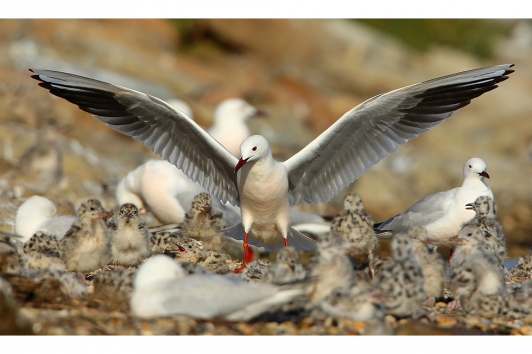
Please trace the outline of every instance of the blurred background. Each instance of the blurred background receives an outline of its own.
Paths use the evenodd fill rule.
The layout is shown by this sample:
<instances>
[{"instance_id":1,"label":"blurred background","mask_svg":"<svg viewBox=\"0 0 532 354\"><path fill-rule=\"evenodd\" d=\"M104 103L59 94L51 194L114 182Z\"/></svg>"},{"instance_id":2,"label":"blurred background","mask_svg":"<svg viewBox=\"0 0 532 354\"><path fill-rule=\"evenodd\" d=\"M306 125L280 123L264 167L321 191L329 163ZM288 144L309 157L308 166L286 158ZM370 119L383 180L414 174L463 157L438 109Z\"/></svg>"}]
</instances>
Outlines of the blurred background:
<instances>
[{"instance_id":1,"label":"blurred background","mask_svg":"<svg viewBox=\"0 0 532 354\"><path fill-rule=\"evenodd\" d=\"M341 209L342 200L347 193L358 192L376 222L401 212L426 195L461 185L463 164L471 157L481 157L486 161L491 179L486 181L493 190L498 208L498 219L504 227L510 257L531 253L532 243L532 81L532 20L306 20L302 19L238 20L209 19L193 20L47 20L0 20L0 228L12 232L16 209L26 197L37 194L52 198L59 206L59 214L73 214L80 202L90 197L99 197L107 208L114 207L114 187L123 176L154 155L139 142L115 132L90 115L38 86L27 68L50 69L71 72L132 88L166 100L177 98L189 104L198 123L206 128L212 125L213 108L225 98L240 97L268 113L267 119L249 121L252 132L264 135L270 142L277 158L282 161L294 154L350 109L374 95L422 81L470 69L505 63L514 63L516 72L497 89L482 96L437 127L404 145L372 168L328 204L300 206L324 215L333 215ZM28 173L25 167L29 149L40 151L49 168L46 173Z\"/></svg>"}]
</instances>

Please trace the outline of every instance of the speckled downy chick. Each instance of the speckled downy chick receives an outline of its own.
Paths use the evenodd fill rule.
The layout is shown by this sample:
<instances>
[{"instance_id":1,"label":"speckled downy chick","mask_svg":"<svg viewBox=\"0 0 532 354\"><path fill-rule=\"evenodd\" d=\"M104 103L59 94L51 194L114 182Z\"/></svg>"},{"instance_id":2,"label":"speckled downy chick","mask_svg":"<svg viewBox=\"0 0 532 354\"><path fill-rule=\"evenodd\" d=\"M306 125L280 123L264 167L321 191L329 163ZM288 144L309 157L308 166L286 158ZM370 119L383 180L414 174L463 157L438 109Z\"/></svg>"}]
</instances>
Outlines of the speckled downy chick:
<instances>
[{"instance_id":1,"label":"speckled downy chick","mask_svg":"<svg viewBox=\"0 0 532 354\"><path fill-rule=\"evenodd\" d=\"M495 220L497 209L494 200L486 196L481 196L476 199L474 203L466 204L466 209L473 210L476 212L476 216L466 224L472 224L478 226L483 231L485 238L484 246L485 250L494 254L498 261L501 269L505 270L504 262L506 261L507 257L506 243L505 236L503 232L502 226L499 222Z\"/></svg>"},{"instance_id":2,"label":"speckled downy chick","mask_svg":"<svg viewBox=\"0 0 532 354\"><path fill-rule=\"evenodd\" d=\"M382 319L384 316L384 308L382 304L382 298L378 294L370 283L363 281L358 281L353 285L346 285L336 288L327 296L319 302L318 306L327 316L346 318L355 321L367 321L373 319Z\"/></svg>"},{"instance_id":3,"label":"speckled downy chick","mask_svg":"<svg viewBox=\"0 0 532 354\"><path fill-rule=\"evenodd\" d=\"M514 278L521 278L532 277L532 254L522 256L518 258L517 264L508 270L506 275L507 279Z\"/></svg>"},{"instance_id":4,"label":"speckled downy chick","mask_svg":"<svg viewBox=\"0 0 532 354\"><path fill-rule=\"evenodd\" d=\"M143 221L139 216L138 208L133 204L127 203L122 205L119 209L115 210L113 216L108 220L107 225L111 231L112 264L128 267L137 266L143 260L151 255L151 245L150 234Z\"/></svg>"},{"instance_id":5,"label":"speckled downy chick","mask_svg":"<svg viewBox=\"0 0 532 354\"><path fill-rule=\"evenodd\" d=\"M330 232L320 236L317 242L317 248L316 253L311 261L309 276L314 279L309 297L313 305L330 294L336 287L353 284L357 279L354 272L352 263L346 253L345 242L342 237L334 233Z\"/></svg>"},{"instance_id":6,"label":"speckled downy chick","mask_svg":"<svg viewBox=\"0 0 532 354\"><path fill-rule=\"evenodd\" d=\"M66 266L67 270L85 273L93 271L104 267L111 262L112 258L110 231L106 225L103 218L109 217L110 213L106 212L100 202L95 199L90 199L80 205L78 212L78 219L60 242L60 250L61 256Z\"/></svg>"},{"instance_id":7,"label":"speckled downy chick","mask_svg":"<svg viewBox=\"0 0 532 354\"><path fill-rule=\"evenodd\" d=\"M6 237L0 234L0 274L18 274L24 269L25 263L23 259L23 254L12 241L10 237Z\"/></svg>"},{"instance_id":8,"label":"speckled downy chick","mask_svg":"<svg viewBox=\"0 0 532 354\"><path fill-rule=\"evenodd\" d=\"M304 267L299 261L299 252L293 246L288 246L280 249L277 253L276 258L276 262L272 264L269 268L265 278L266 281L279 285L301 280L306 279L307 273Z\"/></svg>"},{"instance_id":9,"label":"speckled downy chick","mask_svg":"<svg viewBox=\"0 0 532 354\"><path fill-rule=\"evenodd\" d=\"M220 274L224 274L230 272L231 264L232 262L229 256L224 253L205 249L201 241L186 237L180 237L177 242L174 243L174 246L170 252L176 255L176 260L180 262L188 262L202 265L205 270L209 270Z\"/></svg>"},{"instance_id":10,"label":"speckled downy chick","mask_svg":"<svg viewBox=\"0 0 532 354\"><path fill-rule=\"evenodd\" d=\"M115 270L99 272L94 275L93 282L94 289L93 296L103 300L113 307L124 310L127 309L129 301L131 297L133 289L133 280L138 269L113 269Z\"/></svg>"},{"instance_id":11,"label":"speckled downy chick","mask_svg":"<svg viewBox=\"0 0 532 354\"><path fill-rule=\"evenodd\" d=\"M184 227L184 236L186 237L193 238L202 242L204 248L219 251L222 249L223 241L223 234L216 232L224 228L225 228L221 213L214 213L212 207L212 200L210 195L206 193L199 193L193 200L190 212L185 214Z\"/></svg>"},{"instance_id":12,"label":"speckled downy chick","mask_svg":"<svg viewBox=\"0 0 532 354\"><path fill-rule=\"evenodd\" d=\"M505 316L514 319L518 319L532 315L532 280L526 280L524 281L516 282L506 285L506 294L507 294L503 312Z\"/></svg>"},{"instance_id":13,"label":"speckled downy chick","mask_svg":"<svg viewBox=\"0 0 532 354\"><path fill-rule=\"evenodd\" d=\"M331 231L340 235L347 241L349 246L354 248L352 253L359 254L368 255L370 271L373 279L375 276L373 250L378 244L378 240L373 229L374 222L369 214L363 207L362 200L357 194L349 194L344 200L344 210L335 217L331 225Z\"/></svg>"},{"instance_id":14,"label":"speckled downy chick","mask_svg":"<svg viewBox=\"0 0 532 354\"><path fill-rule=\"evenodd\" d=\"M59 242L55 236L46 234L45 232L38 231L27 241L24 243L23 250L25 254L38 253L43 254L50 257L55 257L59 258L60 256Z\"/></svg>"},{"instance_id":15,"label":"speckled downy chick","mask_svg":"<svg viewBox=\"0 0 532 354\"><path fill-rule=\"evenodd\" d=\"M62 260L57 257L52 256L36 251L41 249L42 244L36 242L32 242L31 245L25 244L20 244L15 240L9 237L0 237L0 273L19 274L25 270L39 270L43 269L58 270L60 271L65 270L65 265ZM44 250L48 250L45 246ZM27 249L27 253L23 252Z\"/></svg>"},{"instance_id":16,"label":"speckled downy chick","mask_svg":"<svg viewBox=\"0 0 532 354\"><path fill-rule=\"evenodd\" d=\"M452 309L462 307L467 313L474 312L480 315L488 315L482 311L481 305L487 298L490 302L502 300L500 296L504 291L504 275L494 255L486 251L484 247L485 237L481 229L473 225L465 225L456 237L454 237L450 240L458 243L450 263L450 270L449 289L455 298L447 306ZM502 305L499 303L498 309L494 310L495 305L491 304L490 314L499 310Z\"/></svg>"},{"instance_id":17,"label":"speckled downy chick","mask_svg":"<svg viewBox=\"0 0 532 354\"><path fill-rule=\"evenodd\" d=\"M169 232L165 231L163 232L157 232L152 234L151 239L151 249L152 255L169 252L169 251L174 249L175 245L174 245L182 236L181 231L175 232Z\"/></svg>"},{"instance_id":18,"label":"speckled downy chick","mask_svg":"<svg viewBox=\"0 0 532 354\"><path fill-rule=\"evenodd\" d=\"M413 247L413 253L421 269L424 280L424 290L428 298L424 304L431 307L435 305L435 300L441 296L446 282L445 269L445 264L440 254L436 251L436 247L428 242L428 235L425 229L420 227L414 227L407 232L412 241Z\"/></svg>"},{"instance_id":19,"label":"speckled downy chick","mask_svg":"<svg viewBox=\"0 0 532 354\"><path fill-rule=\"evenodd\" d=\"M393 259L391 263L384 265L379 275L375 281L376 285L381 291L384 299L383 303L385 307L386 313L398 317L406 317L411 315L416 311L420 309L420 305L427 299L427 295L424 290L424 280L421 268L414 255L413 243L408 234L404 233L398 233L393 236L391 244Z\"/></svg>"},{"instance_id":20,"label":"speckled downy chick","mask_svg":"<svg viewBox=\"0 0 532 354\"><path fill-rule=\"evenodd\" d=\"M242 271L237 274L241 277L247 281L257 283L264 282L268 274L269 270L271 266L270 262L265 261L260 259L253 261L246 266Z\"/></svg>"}]
</instances>

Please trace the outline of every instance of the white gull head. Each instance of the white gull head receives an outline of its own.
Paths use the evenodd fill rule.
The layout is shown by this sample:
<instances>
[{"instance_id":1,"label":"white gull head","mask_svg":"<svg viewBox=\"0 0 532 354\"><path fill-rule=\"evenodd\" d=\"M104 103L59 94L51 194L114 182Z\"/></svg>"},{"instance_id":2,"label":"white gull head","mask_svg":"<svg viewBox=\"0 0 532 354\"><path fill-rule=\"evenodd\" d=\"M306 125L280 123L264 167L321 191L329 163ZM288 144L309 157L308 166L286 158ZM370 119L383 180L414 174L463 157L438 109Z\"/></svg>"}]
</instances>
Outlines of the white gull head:
<instances>
[{"instance_id":1,"label":"white gull head","mask_svg":"<svg viewBox=\"0 0 532 354\"><path fill-rule=\"evenodd\" d=\"M486 163L480 158L475 157L470 159L465 163L463 172L464 172L464 179L474 178L483 181L485 177L489 179L490 177L486 171L487 167Z\"/></svg>"}]
</instances>

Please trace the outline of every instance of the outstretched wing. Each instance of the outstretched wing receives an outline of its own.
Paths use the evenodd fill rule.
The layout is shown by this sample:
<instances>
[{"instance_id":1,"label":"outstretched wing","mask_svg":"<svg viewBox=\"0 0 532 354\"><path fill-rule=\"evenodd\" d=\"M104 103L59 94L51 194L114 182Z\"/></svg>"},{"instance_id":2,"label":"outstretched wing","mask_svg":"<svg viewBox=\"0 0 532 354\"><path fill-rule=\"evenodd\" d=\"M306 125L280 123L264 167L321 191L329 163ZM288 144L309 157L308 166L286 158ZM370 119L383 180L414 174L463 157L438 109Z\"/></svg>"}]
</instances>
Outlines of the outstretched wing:
<instances>
[{"instance_id":1,"label":"outstretched wing","mask_svg":"<svg viewBox=\"0 0 532 354\"><path fill-rule=\"evenodd\" d=\"M182 112L172 107L159 99L131 89L72 74L47 70L29 70L36 74L31 77L40 81L39 85L49 90L52 94L65 99L104 122L111 128L140 141L165 159L179 168L191 179L198 182L216 198L224 203L228 201L234 205L238 204L238 193L234 168L238 162L235 157L191 119Z\"/></svg>"},{"instance_id":2,"label":"outstretched wing","mask_svg":"<svg viewBox=\"0 0 532 354\"><path fill-rule=\"evenodd\" d=\"M507 64L467 71L423 82L378 95L360 104L345 114L336 122L301 151L285 162L290 185L289 198L292 205L299 204L303 200L310 203L327 202L344 188L358 178L370 167L397 149L399 145L429 130L440 123L459 109L469 104L472 99L498 87L497 83L504 81L514 71L510 69L514 64Z\"/></svg>"}]
</instances>

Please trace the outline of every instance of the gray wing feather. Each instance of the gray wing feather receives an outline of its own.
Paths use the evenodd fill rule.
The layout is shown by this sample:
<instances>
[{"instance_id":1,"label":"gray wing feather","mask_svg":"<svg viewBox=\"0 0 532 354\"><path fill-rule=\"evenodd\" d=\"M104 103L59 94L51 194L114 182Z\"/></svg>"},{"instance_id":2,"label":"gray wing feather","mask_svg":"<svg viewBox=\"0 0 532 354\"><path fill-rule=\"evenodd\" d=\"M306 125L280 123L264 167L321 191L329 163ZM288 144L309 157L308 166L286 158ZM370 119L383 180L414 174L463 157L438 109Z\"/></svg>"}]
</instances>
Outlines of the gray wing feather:
<instances>
[{"instance_id":1,"label":"gray wing feather","mask_svg":"<svg viewBox=\"0 0 532 354\"><path fill-rule=\"evenodd\" d=\"M413 227L417 226L421 227L425 227L435 221L444 216L446 210L448 205L452 200L458 189L459 188L454 188L454 189L433 194L426 197L420 200L407 209L405 212L394 216L379 224L375 229L382 230L387 230L397 232L406 232Z\"/></svg>"},{"instance_id":2,"label":"gray wing feather","mask_svg":"<svg viewBox=\"0 0 532 354\"><path fill-rule=\"evenodd\" d=\"M423 82L378 95L360 104L345 114L336 122L301 151L285 162L290 183L289 197L291 205L299 204L304 200L309 203L326 202L359 177L370 167L397 149L399 145L429 130L440 123L459 109L469 104L471 100L497 87L497 83L504 81L513 70L509 69L514 64L507 64L463 72Z\"/></svg>"},{"instance_id":3,"label":"gray wing feather","mask_svg":"<svg viewBox=\"0 0 532 354\"><path fill-rule=\"evenodd\" d=\"M234 205L238 205L238 193L234 171L237 159L190 118L159 99L134 90L92 79L71 74L47 70L30 70L35 73L32 78L42 81L38 84L49 90L52 94L65 99L104 122L113 129L140 141L154 152L179 168L191 179L198 182L216 198L224 202L228 201Z\"/></svg>"},{"instance_id":4,"label":"gray wing feather","mask_svg":"<svg viewBox=\"0 0 532 354\"><path fill-rule=\"evenodd\" d=\"M192 275L177 279L170 282L165 290L167 297L161 304L166 309L168 314L180 314L189 315L196 318L207 319L213 318L234 312L247 305L275 295L277 288L269 284L258 284L248 283L239 278L227 276L209 275Z\"/></svg>"}]
</instances>

